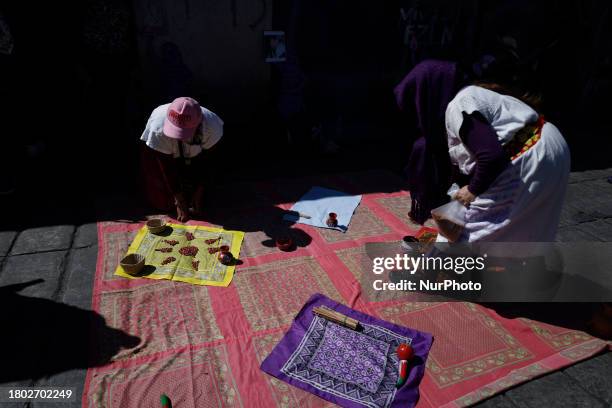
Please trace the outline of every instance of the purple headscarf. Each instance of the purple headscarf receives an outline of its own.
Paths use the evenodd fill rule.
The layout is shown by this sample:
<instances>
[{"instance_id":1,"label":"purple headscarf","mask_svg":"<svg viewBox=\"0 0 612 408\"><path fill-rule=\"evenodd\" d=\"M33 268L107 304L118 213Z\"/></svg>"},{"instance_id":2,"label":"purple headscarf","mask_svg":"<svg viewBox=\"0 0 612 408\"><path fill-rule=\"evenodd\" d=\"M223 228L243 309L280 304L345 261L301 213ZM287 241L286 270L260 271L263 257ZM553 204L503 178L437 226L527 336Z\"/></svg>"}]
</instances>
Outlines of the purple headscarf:
<instances>
[{"instance_id":1,"label":"purple headscarf","mask_svg":"<svg viewBox=\"0 0 612 408\"><path fill-rule=\"evenodd\" d=\"M412 202L410 216L415 222L422 224L429 218L431 209L444 203L447 199L446 192L450 184L451 169L445 127L445 112L448 104L456 94L463 81L456 63L436 60L426 60L416 65L394 90L397 104L400 110L404 112L412 112L416 117L416 127L419 133L418 137L413 146L406 171L408 179L408 188L411 194Z\"/></svg>"}]
</instances>

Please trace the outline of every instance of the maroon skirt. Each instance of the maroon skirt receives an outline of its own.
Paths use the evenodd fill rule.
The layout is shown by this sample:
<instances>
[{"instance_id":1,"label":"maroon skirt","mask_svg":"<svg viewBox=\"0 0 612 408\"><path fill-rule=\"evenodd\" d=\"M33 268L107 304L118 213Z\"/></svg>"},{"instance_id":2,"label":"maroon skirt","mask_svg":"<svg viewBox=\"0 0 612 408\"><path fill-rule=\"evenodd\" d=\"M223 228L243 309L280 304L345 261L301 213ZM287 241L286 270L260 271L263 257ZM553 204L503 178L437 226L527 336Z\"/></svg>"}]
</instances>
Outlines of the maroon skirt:
<instances>
[{"instance_id":1,"label":"maroon skirt","mask_svg":"<svg viewBox=\"0 0 612 408\"><path fill-rule=\"evenodd\" d=\"M164 211L171 211L175 209L173 189L171 187L182 192L187 200L191 199L194 193L198 188L203 186L207 177L207 170L206 165L208 161L202 154L190 159L188 165L184 159L173 159L168 155L164 155L153 150L147 146L143 146L141 152L141 168L143 184L145 196L150 206L156 209Z\"/></svg>"},{"instance_id":2,"label":"maroon skirt","mask_svg":"<svg viewBox=\"0 0 612 408\"><path fill-rule=\"evenodd\" d=\"M175 207L173 194L167 184L164 173L154 152L150 148L143 146L141 150L141 172L143 183L143 187L145 198L152 208L166 212L173 211Z\"/></svg>"}]
</instances>

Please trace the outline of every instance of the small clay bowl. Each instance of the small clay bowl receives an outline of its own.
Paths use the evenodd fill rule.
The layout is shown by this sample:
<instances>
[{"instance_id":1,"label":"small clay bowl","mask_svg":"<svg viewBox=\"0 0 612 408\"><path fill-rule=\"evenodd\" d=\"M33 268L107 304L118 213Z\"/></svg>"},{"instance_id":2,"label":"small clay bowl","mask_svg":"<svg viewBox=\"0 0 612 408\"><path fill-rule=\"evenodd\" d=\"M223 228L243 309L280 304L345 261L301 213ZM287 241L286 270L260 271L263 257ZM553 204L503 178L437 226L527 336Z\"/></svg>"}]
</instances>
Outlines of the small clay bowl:
<instances>
[{"instance_id":1,"label":"small clay bowl","mask_svg":"<svg viewBox=\"0 0 612 408\"><path fill-rule=\"evenodd\" d=\"M403 237L402 240L401 244L404 249L411 249L414 244L418 244L420 242L419 241L416 237L408 235Z\"/></svg>"},{"instance_id":2,"label":"small clay bowl","mask_svg":"<svg viewBox=\"0 0 612 408\"><path fill-rule=\"evenodd\" d=\"M283 251L287 251L291 249L293 245L293 240L289 237L280 237L276 239L276 247Z\"/></svg>"},{"instance_id":3,"label":"small clay bowl","mask_svg":"<svg viewBox=\"0 0 612 408\"><path fill-rule=\"evenodd\" d=\"M120 262L121 266L125 272L131 275L136 275L141 271L145 264L145 257L142 255L134 253L135 254L130 254L124 257Z\"/></svg>"},{"instance_id":4,"label":"small clay bowl","mask_svg":"<svg viewBox=\"0 0 612 408\"><path fill-rule=\"evenodd\" d=\"M218 254L218 258L219 262L225 265L229 265L233 260L233 255L229 252L219 252Z\"/></svg>"},{"instance_id":5,"label":"small clay bowl","mask_svg":"<svg viewBox=\"0 0 612 408\"><path fill-rule=\"evenodd\" d=\"M163 219L159 219L155 218L157 219L151 219L146 222L146 225L150 233L157 234L163 231L166 227L166 223Z\"/></svg>"}]
</instances>

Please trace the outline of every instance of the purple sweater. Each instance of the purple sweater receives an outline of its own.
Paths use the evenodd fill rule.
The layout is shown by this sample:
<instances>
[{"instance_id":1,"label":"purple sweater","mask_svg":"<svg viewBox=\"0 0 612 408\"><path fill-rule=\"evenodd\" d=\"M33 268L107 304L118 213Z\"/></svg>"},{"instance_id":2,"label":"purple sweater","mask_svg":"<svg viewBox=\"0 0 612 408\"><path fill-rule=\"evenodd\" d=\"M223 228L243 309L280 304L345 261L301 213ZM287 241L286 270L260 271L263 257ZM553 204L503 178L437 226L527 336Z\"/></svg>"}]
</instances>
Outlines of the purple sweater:
<instances>
[{"instance_id":1,"label":"purple sweater","mask_svg":"<svg viewBox=\"0 0 612 408\"><path fill-rule=\"evenodd\" d=\"M474 170L469 181L468 188L471 193L477 196L483 193L490 187L493 182L506 168L510 164L510 159L504 151L495 131L492 127L480 113L475 112L469 115L464 113L464 119L460 131L460 137L469 150L475 156L476 162Z\"/></svg>"}]
</instances>

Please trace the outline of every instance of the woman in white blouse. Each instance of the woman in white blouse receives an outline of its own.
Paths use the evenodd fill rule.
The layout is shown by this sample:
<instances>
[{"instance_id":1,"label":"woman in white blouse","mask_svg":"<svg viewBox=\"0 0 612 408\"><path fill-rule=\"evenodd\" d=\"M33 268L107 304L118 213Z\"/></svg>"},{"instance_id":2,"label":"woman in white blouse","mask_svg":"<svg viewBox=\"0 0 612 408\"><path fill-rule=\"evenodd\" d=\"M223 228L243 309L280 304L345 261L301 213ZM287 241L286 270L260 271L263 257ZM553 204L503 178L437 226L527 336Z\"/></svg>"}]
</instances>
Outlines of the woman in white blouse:
<instances>
[{"instance_id":1,"label":"woman in white blouse","mask_svg":"<svg viewBox=\"0 0 612 408\"><path fill-rule=\"evenodd\" d=\"M201 213L204 190L203 182L207 171L206 163L202 156L202 152L211 148L220 140L223 134L223 121L214 113L202 107L193 98L181 97L176 99L170 104L161 105L154 110L149 118L141 139L145 144L142 157L145 192L149 202L154 208L164 211L176 209L177 221L184 222L190 218L190 208L194 209L195 213Z\"/></svg>"},{"instance_id":2,"label":"woman in white blouse","mask_svg":"<svg viewBox=\"0 0 612 408\"><path fill-rule=\"evenodd\" d=\"M478 157L468 148L466 140L470 133L489 134L497 140L508 161L506 166L499 169L485 189L474 195L467 186L463 186L454 197L466 206L465 225L460 240L471 242L481 241L510 242L554 242L568 181L570 166L570 155L568 147L559 130L551 123L546 121L525 101L513 96L499 85L482 83L463 88L448 105L445 117L450 159L462 174L467 176L475 174L478 169ZM476 116L475 126L470 122Z\"/></svg>"}]
</instances>

